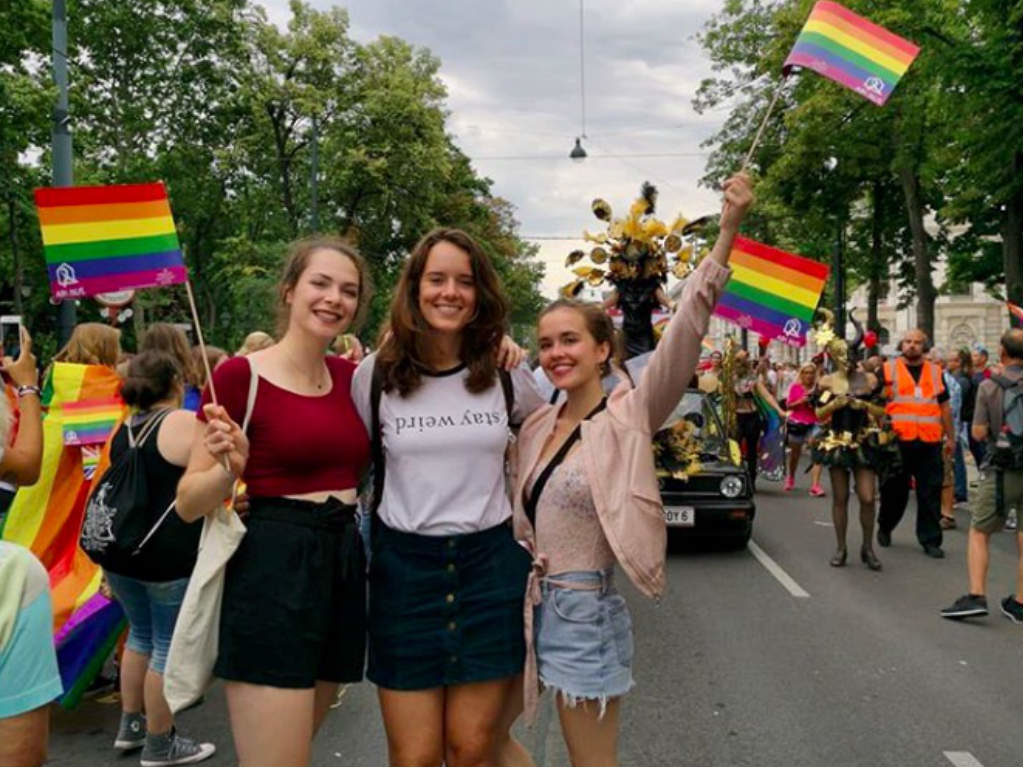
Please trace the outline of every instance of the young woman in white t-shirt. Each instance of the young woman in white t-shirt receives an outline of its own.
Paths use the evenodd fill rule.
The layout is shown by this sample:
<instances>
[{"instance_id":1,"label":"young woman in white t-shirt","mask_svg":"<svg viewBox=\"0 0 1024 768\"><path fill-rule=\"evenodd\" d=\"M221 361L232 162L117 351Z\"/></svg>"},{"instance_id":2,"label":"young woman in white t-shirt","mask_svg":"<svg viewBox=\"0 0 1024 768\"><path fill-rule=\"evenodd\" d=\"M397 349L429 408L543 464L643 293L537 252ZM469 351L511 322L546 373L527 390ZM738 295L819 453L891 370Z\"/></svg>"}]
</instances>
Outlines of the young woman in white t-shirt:
<instances>
[{"instance_id":1,"label":"young woman in white t-shirt","mask_svg":"<svg viewBox=\"0 0 1024 768\"><path fill-rule=\"evenodd\" d=\"M414 249L396 287L389 320L390 333L379 350L362 361L352 382L353 399L376 446L375 472L380 474L371 538L372 555L369 574L369 679L377 684L392 764L466 765L494 763L503 702L518 682L524 661L522 597L531 557L513 538L504 460L510 435L509 411L515 424L543 403L528 367L516 367L503 384L495 355L505 331L508 307L492 263L471 237L457 229L437 229L426 235ZM373 391L380 392L376 420L372 408Z\"/></svg>"}]
</instances>

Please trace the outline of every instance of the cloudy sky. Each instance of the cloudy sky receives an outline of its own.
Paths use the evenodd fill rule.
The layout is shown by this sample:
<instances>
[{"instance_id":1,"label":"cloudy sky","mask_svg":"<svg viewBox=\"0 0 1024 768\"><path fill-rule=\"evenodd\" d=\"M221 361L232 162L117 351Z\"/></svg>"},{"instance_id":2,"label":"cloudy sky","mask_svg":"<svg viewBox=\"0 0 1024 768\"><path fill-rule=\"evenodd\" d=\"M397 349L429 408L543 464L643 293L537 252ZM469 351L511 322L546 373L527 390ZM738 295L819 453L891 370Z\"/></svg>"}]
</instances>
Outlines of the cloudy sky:
<instances>
[{"instance_id":1,"label":"cloudy sky","mask_svg":"<svg viewBox=\"0 0 1024 768\"><path fill-rule=\"evenodd\" d=\"M547 271L543 290L550 296L570 278L563 265L565 254L580 245L579 241L546 239L599 229L589 209L591 199L604 196L617 212L626 209L646 178L659 187L659 216L670 220L678 211L691 218L719 209L718 195L697 185L707 158L700 141L714 133L726 112L695 114L690 102L702 78L710 75L710 66L695 38L706 19L720 7L722 0L584 0L585 148L590 157L578 164L567 158L575 137L581 133L580 60L580 0L311 0L317 9L338 5L348 8L353 38L364 41L391 34L428 49L441 60L440 74L448 89L449 129L478 172L494 181L494 192L515 204L523 236L537 239ZM287 0L262 0L272 20L283 27L289 16Z\"/></svg>"}]
</instances>

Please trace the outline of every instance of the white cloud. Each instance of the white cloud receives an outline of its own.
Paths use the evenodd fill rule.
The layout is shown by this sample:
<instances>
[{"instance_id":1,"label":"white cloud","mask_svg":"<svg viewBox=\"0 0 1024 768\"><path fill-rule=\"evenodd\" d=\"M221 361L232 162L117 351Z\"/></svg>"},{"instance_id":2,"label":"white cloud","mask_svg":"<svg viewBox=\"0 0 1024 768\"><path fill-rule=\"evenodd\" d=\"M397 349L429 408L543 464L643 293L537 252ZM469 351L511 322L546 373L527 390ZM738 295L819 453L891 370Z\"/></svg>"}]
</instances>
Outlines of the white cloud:
<instances>
[{"instance_id":1,"label":"white cloud","mask_svg":"<svg viewBox=\"0 0 1024 768\"><path fill-rule=\"evenodd\" d=\"M449 129L480 174L494 180L494 192L514 203L524 236L578 236L584 228L599 229L590 211L590 200L600 195L621 211L636 196L641 182L648 179L660 188L659 214L670 219L678 210L691 217L718 210L717 194L697 186L704 169L704 155L668 156L702 152L700 143L717 129L722 114L697 115L689 104L702 78L710 75L710 65L694 38L707 18L719 8L722 0L585 0L584 22L587 160L576 165L567 158L575 137L580 133L579 4L568 0L352 0L347 3L353 37L366 42L386 33L430 49L441 61L441 76L448 89ZM570 278L563 259L579 242L541 240L541 256L548 268L543 288L549 296ZM283 27L289 15L287 0L264 0L270 19ZM335 4L329 0L313 0L312 6L323 9ZM601 157L642 154L662 157Z\"/></svg>"}]
</instances>

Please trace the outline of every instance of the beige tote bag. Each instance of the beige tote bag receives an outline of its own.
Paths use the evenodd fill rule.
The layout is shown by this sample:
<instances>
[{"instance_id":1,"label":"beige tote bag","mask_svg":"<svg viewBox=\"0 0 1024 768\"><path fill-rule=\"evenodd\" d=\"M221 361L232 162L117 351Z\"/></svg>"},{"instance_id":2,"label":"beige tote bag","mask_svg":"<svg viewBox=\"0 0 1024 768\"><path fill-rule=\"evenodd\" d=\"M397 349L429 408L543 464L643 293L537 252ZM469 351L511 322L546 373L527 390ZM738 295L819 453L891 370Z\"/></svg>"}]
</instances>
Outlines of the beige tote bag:
<instances>
[{"instance_id":1,"label":"beige tote bag","mask_svg":"<svg viewBox=\"0 0 1024 768\"><path fill-rule=\"evenodd\" d=\"M204 518L196 565L191 576L175 625L164 672L164 694L171 711L176 713L196 702L212 683L214 665L217 657L220 614L226 567L246 532L246 527L232 508L220 505ZM258 375L252 361L247 358L250 368L250 381L245 414L242 426L243 432L247 431L256 398Z\"/></svg>"}]
</instances>

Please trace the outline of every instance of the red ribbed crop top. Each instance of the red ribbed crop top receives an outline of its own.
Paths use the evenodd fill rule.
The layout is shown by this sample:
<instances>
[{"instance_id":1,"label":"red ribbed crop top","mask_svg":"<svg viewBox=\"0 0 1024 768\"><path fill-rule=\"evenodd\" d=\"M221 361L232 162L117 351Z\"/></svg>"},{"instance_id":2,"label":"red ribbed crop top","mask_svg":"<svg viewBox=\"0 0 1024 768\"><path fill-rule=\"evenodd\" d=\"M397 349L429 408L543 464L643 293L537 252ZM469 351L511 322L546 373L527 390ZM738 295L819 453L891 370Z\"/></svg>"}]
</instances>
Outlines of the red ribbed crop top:
<instances>
[{"instance_id":1,"label":"red ribbed crop top","mask_svg":"<svg viewBox=\"0 0 1024 768\"><path fill-rule=\"evenodd\" d=\"M248 431L250 453L244 476L248 492L252 496L288 496L315 492L356 488L369 459L369 437L350 396L350 386L355 367L351 362L331 355L326 361L332 380L332 390L325 395L311 396L301 395L276 386L261 376ZM239 357L224 362L212 375L219 402L240 426L244 418L251 370L246 359ZM203 392L198 418L205 422L202 406L211 401L208 385Z\"/></svg>"}]
</instances>

